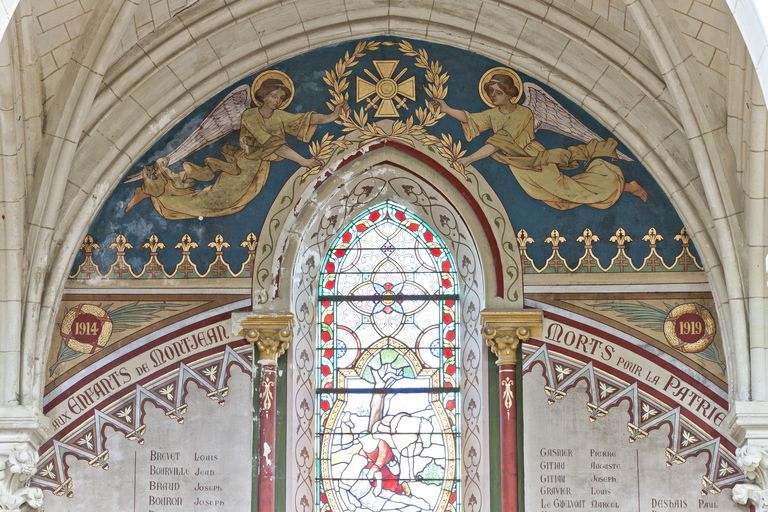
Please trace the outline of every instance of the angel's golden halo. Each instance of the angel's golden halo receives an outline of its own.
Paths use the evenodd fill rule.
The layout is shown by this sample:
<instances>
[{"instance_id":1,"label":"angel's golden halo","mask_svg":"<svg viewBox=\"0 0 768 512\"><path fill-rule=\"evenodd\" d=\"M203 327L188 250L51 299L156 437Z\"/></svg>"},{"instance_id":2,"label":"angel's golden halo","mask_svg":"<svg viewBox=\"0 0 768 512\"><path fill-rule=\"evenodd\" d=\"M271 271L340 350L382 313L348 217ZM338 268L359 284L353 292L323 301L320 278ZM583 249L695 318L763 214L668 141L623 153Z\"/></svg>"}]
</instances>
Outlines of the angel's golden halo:
<instances>
[{"instance_id":1,"label":"angel's golden halo","mask_svg":"<svg viewBox=\"0 0 768 512\"><path fill-rule=\"evenodd\" d=\"M484 103L491 108L496 107L493 103L485 90L485 85L490 82L492 77L497 74L500 74L508 76L513 80L518 91L518 94L510 99L510 102L514 104L518 102L522 96L523 92L523 84L519 75L511 69L506 67L495 67L485 72L478 83L479 93Z\"/></svg>"},{"instance_id":2,"label":"angel's golden halo","mask_svg":"<svg viewBox=\"0 0 768 512\"><path fill-rule=\"evenodd\" d=\"M282 109L286 108L291 102L294 97L295 91L293 82L287 74L281 71L275 70L268 70L259 74L254 80L251 86L251 98L254 104L260 107L264 103L256 98L256 93L264 82L269 79L277 79L291 92L286 98L279 108Z\"/></svg>"}]
</instances>

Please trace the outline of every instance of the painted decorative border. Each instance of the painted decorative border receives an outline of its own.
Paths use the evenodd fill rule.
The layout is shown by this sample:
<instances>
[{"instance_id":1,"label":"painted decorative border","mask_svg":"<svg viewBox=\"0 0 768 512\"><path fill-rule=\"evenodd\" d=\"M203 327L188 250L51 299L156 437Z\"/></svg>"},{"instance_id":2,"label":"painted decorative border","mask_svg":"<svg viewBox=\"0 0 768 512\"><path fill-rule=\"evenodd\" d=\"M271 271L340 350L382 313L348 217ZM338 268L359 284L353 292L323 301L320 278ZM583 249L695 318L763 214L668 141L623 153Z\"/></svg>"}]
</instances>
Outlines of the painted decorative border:
<instances>
[{"instance_id":1,"label":"painted decorative border","mask_svg":"<svg viewBox=\"0 0 768 512\"><path fill-rule=\"evenodd\" d=\"M609 241L617 245L617 253L606 263L602 261L593 253L593 244L601 240L590 228L585 228L576 241L584 245L584 253L572 268L560 253L560 246L567 241L556 228L550 234L543 242L550 246L551 254L542 266L538 267L534 261L528 254L528 247L535 242L525 229L520 229L517 234L524 274L608 273L665 272L700 272L705 270L690 250L690 237L684 227L673 238L681 244L681 250L672 264L668 265L657 251L657 243L665 238L652 227L641 239L649 244L649 252L638 267L626 253L626 245L634 240L622 228L618 228L614 235L610 236Z\"/></svg>"},{"instance_id":2,"label":"painted decorative border","mask_svg":"<svg viewBox=\"0 0 768 512\"><path fill-rule=\"evenodd\" d=\"M252 346L240 341L197 355L196 359L183 361L131 387L114 400L93 410L92 414L85 415L78 425L68 430L58 439L54 438L41 448L39 469L32 481L35 486L59 496L73 497L74 493L72 479L69 475L70 457L84 461L93 467L109 469L109 450L107 446L107 434L113 430L122 434L128 440L143 444L147 426L144 421L146 405L150 404L164 411L168 418L183 424L187 408L186 400L190 390L202 389L210 399L224 406L229 390L228 383L233 365L238 367L250 377L252 364Z\"/></svg>"},{"instance_id":3,"label":"painted decorative border","mask_svg":"<svg viewBox=\"0 0 768 512\"><path fill-rule=\"evenodd\" d=\"M71 280L86 281L94 278L107 280L146 279L186 279L209 278L251 278L258 240L255 234L251 232L246 235L244 240L239 245L247 249L247 258L236 272L224 258L224 250L232 246L218 233L207 246L215 250L214 258L202 272L190 258L191 251L200 245L188 234L184 234L179 242L174 247L180 250L182 256L171 272L158 260L158 252L167 247L154 233L141 247L149 251L149 257L139 270L134 269L125 258L126 251L135 248L122 233L117 235L114 242L110 243L109 248L115 251L115 259L104 272L93 259L93 252L101 246L95 241L92 235L86 235L81 245L84 256L83 261L69 278Z\"/></svg>"},{"instance_id":4,"label":"painted decorative border","mask_svg":"<svg viewBox=\"0 0 768 512\"><path fill-rule=\"evenodd\" d=\"M247 258L238 271L233 270L225 258L224 250L232 246L219 233L207 246L215 249L214 258L202 272L190 259L191 251L200 246L186 233L174 247L181 251L181 258L172 271L167 270L158 259L158 252L167 247L154 233L141 247L149 251L149 257L140 269L134 269L125 259L126 251L135 247L121 234L117 235L115 241L108 246L115 251L115 259L106 270L101 270L93 259L93 251L101 246L88 234L81 245L84 256L83 261L69 278L73 280L87 280L95 278L110 280L144 279L251 278L253 270L258 242L255 233L249 233L240 245L248 250ZM673 239L680 243L681 249L670 266L657 252L657 242L665 238L652 227L641 239L649 244L649 251L640 265L635 265L626 252L626 245L634 240L621 227L608 239L617 246L617 253L606 263L593 253L593 244L601 239L587 227L576 241L584 246L584 252L575 265L571 267L560 253L560 246L567 241L555 228L543 242L550 246L551 254L540 268L528 254L528 249L535 241L525 229L520 229L516 235L525 274L616 273L660 272L700 272L704 270L690 249L690 238L684 227Z\"/></svg>"}]
</instances>

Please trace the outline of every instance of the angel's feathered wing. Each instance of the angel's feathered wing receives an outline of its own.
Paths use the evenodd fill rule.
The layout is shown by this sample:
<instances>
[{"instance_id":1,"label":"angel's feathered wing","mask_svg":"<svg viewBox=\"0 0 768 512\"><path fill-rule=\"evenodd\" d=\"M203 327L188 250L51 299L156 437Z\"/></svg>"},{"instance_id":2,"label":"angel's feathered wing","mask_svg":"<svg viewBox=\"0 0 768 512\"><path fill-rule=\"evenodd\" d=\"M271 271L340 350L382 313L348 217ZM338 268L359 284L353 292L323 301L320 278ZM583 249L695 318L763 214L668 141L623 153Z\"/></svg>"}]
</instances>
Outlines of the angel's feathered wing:
<instances>
[{"instance_id":1,"label":"angel's feathered wing","mask_svg":"<svg viewBox=\"0 0 768 512\"><path fill-rule=\"evenodd\" d=\"M222 138L240 127L241 116L251 103L248 85L242 85L232 91L220 102L216 106L192 133L177 147L167 155L169 166L184 159L197 150Z\"/></svg>"},{"instance_id":2,"label":"angel's feathered wing","mask_svg":"<svg viewBox=\"0 0 768 512\"><path fill-rule=\"evenodd\" d=\"M168 160L167 165L171 165L186 158L197 150L222 138L234 131L239 129L242 114L251 104L248 85L242 85L229 93L214 108L188 137L172 151L165 156ZM123 183L128 183L141 180L143 173L139 172L125 179Z\"/></svg>"},{"instance_id":3,"label":"angel's feathered wing","mask_svg":"<svg viewBox=\"0 0 768 512\"><path fill-rule=\"evenodd\" d=\"M585 125L542 88L530 82L525 82L523 86L525 99L522 104L532 110L534 117L534 126L536 131L543 129L551 131L571 137L585 143L591 140L604 140ZM629 156L617 151L618 158L627 161L633 161Z\"/></svg>"}]
</instances>

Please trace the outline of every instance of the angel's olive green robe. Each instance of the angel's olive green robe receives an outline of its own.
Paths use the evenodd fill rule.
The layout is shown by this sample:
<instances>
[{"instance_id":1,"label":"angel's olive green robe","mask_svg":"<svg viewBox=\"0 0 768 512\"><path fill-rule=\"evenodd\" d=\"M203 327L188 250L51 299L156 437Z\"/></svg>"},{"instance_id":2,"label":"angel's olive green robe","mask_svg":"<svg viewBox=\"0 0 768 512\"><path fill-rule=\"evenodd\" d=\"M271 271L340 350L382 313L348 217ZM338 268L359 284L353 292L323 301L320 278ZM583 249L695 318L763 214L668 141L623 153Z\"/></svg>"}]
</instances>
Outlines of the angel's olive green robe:
<instances>
[{"instance_id":1,"label":"angel's olive green robe","mask_svg":"<svg viewBox=\"0 0 768 512\"><path fill-rule=\"evenodd\" d=\"M621 168L601 158L616 158L616 141L610 139L603 141L594 140L584 144L563 148L545 149L543 145L535 140L533 112L523 105L516 105L511 113L502 113L496 108L476 113L467 113L467 122L461 123L466 140L470 141L486 129L494 132L487 142L498 149L492 156L495 160L507 165L525 192L530 196L560 210L565 210L584 205L600 209L606 209L613 205L623 193L624 177ZM589 162L584 172L571 176L562 173L561 169L577 168L582 162Z\"/></svg>"},{"instance_id":2,"label":"angel's olive green robe","mask_svg":"<svg viewBox=\"0 0 768 512\"><path fill-rule=\"evenodd\" d=\"M286 143L286 133L308 143L317 127L310 123L312 112L294 114L276 109L269 118L265 118L256 107L245 111L241 117L240 146L224 145L220 150L225 159L206 158L204 167L186 162L184 173L176 173L157 163L154 168L146 168L142 185L143 191L150 196L153 205L159 214L168 219L204 218L225 216L239 212L260 192L269 174L270 162L282 159L275 153ZM195 184L215 179L215 181L202 189L196 189Z\"/></svg>"}]
</instances>

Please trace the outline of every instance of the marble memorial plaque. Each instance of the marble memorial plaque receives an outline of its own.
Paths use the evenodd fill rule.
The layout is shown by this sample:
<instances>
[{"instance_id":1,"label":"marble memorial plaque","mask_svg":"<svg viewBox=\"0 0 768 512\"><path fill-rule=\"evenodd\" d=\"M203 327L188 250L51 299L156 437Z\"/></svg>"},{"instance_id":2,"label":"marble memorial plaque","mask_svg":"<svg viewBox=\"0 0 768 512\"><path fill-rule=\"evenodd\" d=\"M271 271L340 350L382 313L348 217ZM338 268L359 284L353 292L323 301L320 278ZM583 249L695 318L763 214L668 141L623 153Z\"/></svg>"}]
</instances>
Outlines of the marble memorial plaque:
<instances>
[{"instance_id":1,"label":"marble memorial plaque","mask_svg":"<svg viewBox=\"0 0 768 512\"><path fill-rule=\"evenodd\" d=\"M525 459L524 466L526 512L542 512L558 510L576 511L667 512L709 510L745 512L749 508L736 505L730 498L731 490L727 489L718 494L702 496L702 477L705 473L706 454L691 458L681 464L667 467L665 453L670 428L665 426L630 444L627 428L628 415L626 406L620 405L594 422L590 422L586 405L588 400L584 383L579 385L553 404L548 405L544 390L545 380L535 368L523 378Z\"/></svg>"},{"instance_id":2,"label":"marble memorial plaque","mask_svg":"<svg viewBox=\"0 0 768 512\"><path fill-rule=\"evenodd\" d=\"M45 512L125 511L138 512L251 511L252 403L250 378L235 368L229 384L230 392L224 407L206 397L205 393L190 383L187 398L188 410L184 423L180 424L166 417L161 410L148 406L146 421L147 428L143 445L128 441L120 433L112 432L107 443L109 450L109 470L90 468L86 462L68 459L71 465L70 475L75 483L73 498L59 497L45 493Z\"/></svg>"}]
</instances>

